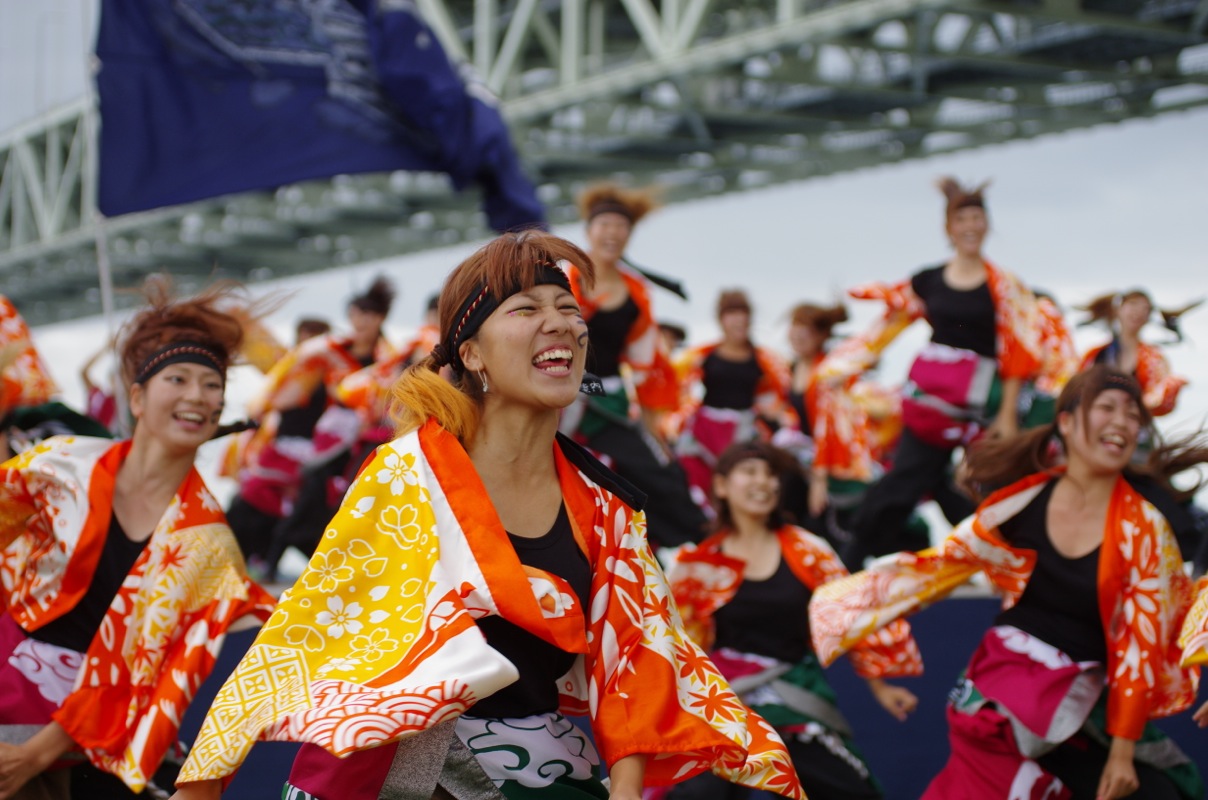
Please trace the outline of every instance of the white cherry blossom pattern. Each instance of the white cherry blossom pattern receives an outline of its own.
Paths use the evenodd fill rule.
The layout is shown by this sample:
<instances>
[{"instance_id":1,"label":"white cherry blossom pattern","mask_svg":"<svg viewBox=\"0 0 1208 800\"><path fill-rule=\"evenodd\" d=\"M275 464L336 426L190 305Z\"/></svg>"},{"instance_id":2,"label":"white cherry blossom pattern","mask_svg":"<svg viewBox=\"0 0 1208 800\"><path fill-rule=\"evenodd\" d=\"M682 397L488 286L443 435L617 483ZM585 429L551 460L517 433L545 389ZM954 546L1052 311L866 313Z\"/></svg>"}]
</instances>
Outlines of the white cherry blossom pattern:
<instances>
[{"instance_id":1,"label":"white cherry blossom pattern","mask_svg":"<svg viewBox=\"0 0 1208 800\"><path fill-rule=\"evenodd\" d=\"M402 495L407 486L416 486L419 482L419 476L414 468L415 462L415 454L400 454L394 452L386 455L382 461L383 468L379 469L376 474L376 479L379 484L389 484L391 494L395 496Z\"/></svg>"},{"instance_id":2,"label":"white cherry blossom pattern","mask_svg":"<svg viewBox=\"0 0 1208 800\"><path fill-rule=\"evenodd\" d=\"M363 623L357 620L363 610L360 604L354 601L346 605L342 597L335 595L328 598L327 603L327 609L319 612L315 618L316 623L327 628L327 634L330 638L339 639L347 632L353 634L359 633L363 627Z\"/></svg>"}]
</instances>

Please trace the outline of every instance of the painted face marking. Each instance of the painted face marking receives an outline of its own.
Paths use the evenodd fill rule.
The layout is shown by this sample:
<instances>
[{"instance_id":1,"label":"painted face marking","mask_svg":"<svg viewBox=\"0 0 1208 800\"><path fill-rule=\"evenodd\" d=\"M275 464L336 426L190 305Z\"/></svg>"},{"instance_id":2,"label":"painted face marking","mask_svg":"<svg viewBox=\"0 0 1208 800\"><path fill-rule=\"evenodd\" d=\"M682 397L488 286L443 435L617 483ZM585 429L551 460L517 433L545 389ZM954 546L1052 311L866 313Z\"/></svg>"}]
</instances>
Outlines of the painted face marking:
<instances>
[{"instance_id":1,"label":"painted face marking","mask_svg":"<svg viewBox=\"0 0 1208 800\"><path fill-rule=\"evenodd\" d=\"M581 314L577 314L574 318L576 325L582 327L584 330L577 336L577 343L580 349L584 348L587 344L589 337L589 333L587 329L587 323Z\"/></svg>"}]
</instances>

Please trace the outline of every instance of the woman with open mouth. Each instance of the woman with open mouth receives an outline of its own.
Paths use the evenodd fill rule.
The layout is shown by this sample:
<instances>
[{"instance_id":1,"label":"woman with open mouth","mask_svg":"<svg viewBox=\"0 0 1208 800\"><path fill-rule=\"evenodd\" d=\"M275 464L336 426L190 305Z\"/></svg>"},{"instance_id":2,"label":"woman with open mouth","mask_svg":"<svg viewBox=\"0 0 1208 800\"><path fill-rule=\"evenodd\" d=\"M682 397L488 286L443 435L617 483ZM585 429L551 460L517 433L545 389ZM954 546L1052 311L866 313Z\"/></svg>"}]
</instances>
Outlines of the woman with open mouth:
<instances>
[{"instance_id":1,"label":"woman with open mouth","mask_svg":"<svg viewBox=\"0 0 1208 800\"><path fill-rule=\"evenodd\" d=\"M240 619L266 620L275 600L248 578L234 538L218 504L193 466L198 448L216 434L222 409L227 366L240 345L240 321L225 310L237 299L220 287L193 299L172 301L164 281L149 282L150 307L135 315L122 332L118 352L135 428L128 442L71 435L53 437L0 466L0 609L0 742L0 798L133 798L154 780L167 751L177 746L176 731L196 689L210 673L225 634ZM159 783L170 789L174 775Z\"/></svg>"},{"instance_id":2,"label":"woman with open mouth","mask_svg":"<svg viewBox=\"0 0 1208 800\"><path fill-rule=\"evenodd\" d=\"M686 628L705 649L748 705L773 721L788 749L807 796L835 800L871 800L884 795L853 742L851 726L843 716L811 646L807 610L812 592L824 583L845 577L847 572L830 546L818 536L782 521L779 506L781 475L798 467L792 455L758 441L731 445L718 459L712 484L719 531L698 546L681 548L668 577ZM856 645L851 654L854 668L867 682L878 703L900 722L915 708L918 699L906 688L887 683L883 678L921 675L922 662L906 622L895 622L887 635ZM671 790L669 800L741 799L747 794L714 775L701 775Z\"/></svg>"},{"instance_id":3,"label":"woman with open mouth","mask_svg":"<svg viewBox=\"0 0 1208 800\"><path fill-rule=\"evenodd\" d=\"M1193 704L1204 640L1184 654L1190 635L1179 636L1191 609L1193 591L1169 523L1131 482L1135 472L1166 485L1177 472L1208 461L1203 434L1155 449L1144 467L1130 464L1140 433L1152 426L1135 378L1102 365L1074 377L1060 394L1056 421L1008 439L983 441L973 447L967 461L970 479L978 490L997 489L938 548L886 557L839 586L823 586L811 604L811 627L818 655L826 662L891 621L942 598L978 571L1004 596L1004 608L974 654L950 700L948 715L952 755L923 797L933 798L1199 798L1205 789L1195 766L1149 720L1180 712Z\"/></svg>"},{"instance_id":4,"label":"woman with open mouth","mask_svg":"<svg viewBox=\"0 0 1208 800\"><path fill-rule=\"evenodd\" d=\"M745 709L710 662L680 629L668 587L646 543L642 495L557 431L560 413L583 389L588 330L562 264L575 263L581 280L591 286L594 265L581 249L548 233L528 232L500 236L455 268L444 285L438 309L440 342L429 357L406 371L394 388L400 436L380 449L353 484L310 563L218 695L180 777L178 798L214 798L257 739L302 741L284 796L292 800L369 800L384 797L639 799L644 785L666 784L708 769L790 797L802 796L782 743L757 715ZM566 717L589 715L595 745ZM601 783L596 746L608 767L610 788Z\"/></svg>"}]
</instances>

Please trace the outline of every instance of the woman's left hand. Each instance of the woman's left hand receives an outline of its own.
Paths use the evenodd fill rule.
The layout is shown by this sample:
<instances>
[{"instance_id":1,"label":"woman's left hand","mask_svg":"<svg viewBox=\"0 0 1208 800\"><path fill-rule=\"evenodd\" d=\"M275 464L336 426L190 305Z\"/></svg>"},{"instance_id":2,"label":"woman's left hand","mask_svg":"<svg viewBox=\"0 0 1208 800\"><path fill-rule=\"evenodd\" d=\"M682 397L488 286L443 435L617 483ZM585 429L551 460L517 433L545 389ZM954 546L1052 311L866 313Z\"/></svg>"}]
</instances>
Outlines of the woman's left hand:
<instances>
[{"instance_id":1,"label":"woman's left hand","mask_svg":"<svg viewBox=\"0 0 1208 800\"><path fill-rule=\"evenodd\" d=\"M1208 702L1206 702L1193 714L1193 720L1202 728L1208 727Z\"/></svg>"},{"instance_id":2,"label":"woman's left hand","mask_svg":"<svg viewBox=\"0 0 1208 800\"><path fill-rule=\"evenodd\" d=\"M29 781L74 747L74 742L58 722L49 722L32 737L21 745L0 744L0 800L7 800Z\"/></svg>"},{"instance_id":3,"label":"woman's left hand","mask_svg":"<svg viewBox=\"0 0 1208 800\"><path fill-rule=\"evenodd\" d=\"M828 491L828 475L820 474L811 472L809 476L808 491L808 513L815 518L821 517L825 511L829 502Z\"/></svg>"},{"instance_id":4,"label":"woman's left hand","mask_svg":"<svg viewBox=\"0 0 1208 800\"><path fill-rule=\"evenodd\" d=\"M909 714L917 708L919 698L907 689L891 684L879 679L869 679L868 684L870 689L878 703L892 716L899 721L905 721Z\"/></svg>"},{"instance_id":5,"label":"woman's left hand","mask_svg":"<svg viewBox=\"0 0 1208 800\"><path fill-rule=\"evenodd\" d=\"M631 754L617 760L609 770L609 800L641 800L644 781L646 758L645 754Z\"/></svg>"},{"instance_id":6,"label":"woman's left hand","mask_svg":"<svg viewBox=\"0 0 1208 800\"><path fill-rule=\"evenodd\" d=\"M15 745L0 743L0 800L12 797L30 780L45 768L42 760L28 750L27 745Z\"/></svg>"},{"instance_id":7,"label":"woman's left hand","mask_svg":"<svg viewBox=\"0 0 1208 800\"><path fill-rule=\"evenodd\" d=\"M1010 438L1014 436L1018 433L1018 424L1014 413L1006 414L999 413L986 431L987 438L991 439Z\"/></svg>"}]
</instances>

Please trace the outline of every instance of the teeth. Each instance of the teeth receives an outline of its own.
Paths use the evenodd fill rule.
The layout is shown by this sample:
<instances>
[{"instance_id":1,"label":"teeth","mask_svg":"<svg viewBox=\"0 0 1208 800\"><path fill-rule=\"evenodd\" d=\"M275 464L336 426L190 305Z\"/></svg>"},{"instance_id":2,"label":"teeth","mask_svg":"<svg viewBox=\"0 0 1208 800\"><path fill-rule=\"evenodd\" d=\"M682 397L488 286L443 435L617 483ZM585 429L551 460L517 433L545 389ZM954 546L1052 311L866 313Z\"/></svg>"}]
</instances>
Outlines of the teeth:
<instances>
[{"instance_id":1,"label":"teeth","mask_svg":"<svg viewBox=\"0 0 1208 800\"><path fill-rule=\"evenodd\" d=\"M560 359L568 360L572 358L572 352L568 349L562 348L547 351L541 354L534 359L534 363L542 363L549 360Z\"/></svg>"},{"instance_id":2,"label":"teeth","mask_svg":"<svg viewBox=\"0 0 1208 800\"><path fill-rule=\"evenodd\" d=\"M183 412L176 415L181 420L193 422L204 422L204 417L200 414L192 412Z\"/></svg>"}]
</instances>

